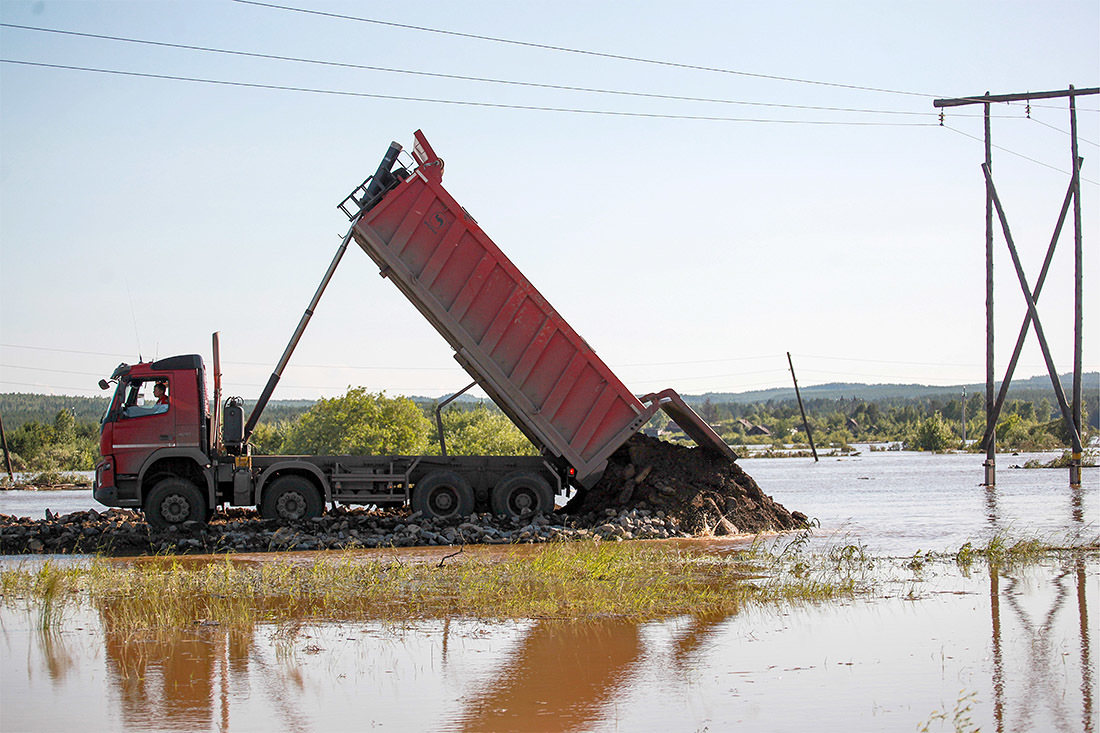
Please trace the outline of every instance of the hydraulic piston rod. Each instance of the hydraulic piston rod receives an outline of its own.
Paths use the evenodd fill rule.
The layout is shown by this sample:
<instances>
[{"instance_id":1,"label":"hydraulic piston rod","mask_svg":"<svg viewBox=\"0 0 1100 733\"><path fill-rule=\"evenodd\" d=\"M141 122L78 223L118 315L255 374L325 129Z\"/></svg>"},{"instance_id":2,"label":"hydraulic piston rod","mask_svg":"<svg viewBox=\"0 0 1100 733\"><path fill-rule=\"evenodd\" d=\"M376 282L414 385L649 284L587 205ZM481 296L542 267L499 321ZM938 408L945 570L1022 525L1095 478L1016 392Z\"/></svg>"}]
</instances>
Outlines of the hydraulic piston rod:
<instances>
[{"instance_id":1,"label":"hydraulic piston rod","mask_svg":"<svg viewBox=\"0 0 1100 733\"><path fill-rule=\"evenodd\" d=\"M355 226L374 198L383 191L392 177L390 172L402 148L398 142L392 142L370 183L367 188L358 213L354 217L312 299L302 316L292 336L268 381L244 428L242 443L247 443L275 389L322 296L343 256L352 237Z\"/></svg>"}]
</instances>

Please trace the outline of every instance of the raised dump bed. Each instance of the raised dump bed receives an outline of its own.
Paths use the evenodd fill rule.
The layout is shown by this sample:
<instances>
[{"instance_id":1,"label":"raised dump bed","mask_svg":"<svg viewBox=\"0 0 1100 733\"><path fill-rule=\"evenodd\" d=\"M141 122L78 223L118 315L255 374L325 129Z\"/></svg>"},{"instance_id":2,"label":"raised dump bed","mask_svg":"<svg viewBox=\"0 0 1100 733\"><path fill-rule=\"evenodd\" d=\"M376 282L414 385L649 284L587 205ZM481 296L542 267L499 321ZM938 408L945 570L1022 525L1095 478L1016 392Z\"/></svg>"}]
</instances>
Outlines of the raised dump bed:
<instances>
[{"instance_id":1,"label":"raised dump bed","mask_svg":"<svg viewBox=\"0 0 1100 733\"><path fill-rule=\"evenodd\" d=\"M401 166L389 172L381 170L347 198L357 205L343 208L359 218L354 227L354 239L455 350L455 358L490 397L549 459L572 466L578 484L589 488L599 480L612 453L662 408L703 448L735 460L736 454L670 389L638 400L442 186L443 162L418 130L413 154L417 167L411 172Z\"/></svg>"}]
</instances>

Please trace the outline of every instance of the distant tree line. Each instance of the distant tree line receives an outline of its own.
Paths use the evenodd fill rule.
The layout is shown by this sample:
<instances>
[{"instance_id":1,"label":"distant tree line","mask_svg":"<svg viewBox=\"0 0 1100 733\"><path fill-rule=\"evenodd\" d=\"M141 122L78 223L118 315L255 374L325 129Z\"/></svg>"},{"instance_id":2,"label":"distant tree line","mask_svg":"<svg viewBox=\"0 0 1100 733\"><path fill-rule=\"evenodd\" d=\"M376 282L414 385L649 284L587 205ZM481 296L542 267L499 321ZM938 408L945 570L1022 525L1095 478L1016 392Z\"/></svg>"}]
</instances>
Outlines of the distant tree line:
<instances>
[{"instance_id":1,"label":"distant tree line","mask_svg":"<svg viewBox=\"0 0 1100 733\"><path fill-rule=\"evenodd\" d=\"M962 448L964 404L960 396L944 398L893 399L872 401L853 398L813 399L805 401L807 419L816 444L841 448L855 442L897 442L912 450L940 450ZM694 407L730 444L784 444L806 442L797 402L792 399L749 404L703 402ZM1007 399L997 423L997 444L999 448L1018 450L1046 450L1069 446L1069 438L1060 411L1044 393L1036 391L1035 399ZM967 442L981 440L986 428L984 394L967 395L965 407ZM1099 412L1097 393L1083 396L1083 413L1086 435L1096 432ZM745 423L766 428L767 434L750 434L751 430ZM668 419L659 416L655 422L660 429Z\"/></svg>"},{"instance_id":2,"label":"distant tree line","mask_svg":"<svg viewBox=\"0 0 1100 733\"><path fill-rule=\"evenodd\" d=\"M252 437L256 452L267 454L439 454L439 436L434 416L436 401L373 393L359 386L338 397L311 402L297 401L273 402ZM815 442L819 447L844 447L854 442L895 442L915 450L961 449L963 404L960 397L869 400L850 398L813 398L804 403ZM67 471L92 469L98 456L99 418L107 399L1 394L0 406L16 471ZM784 445L806 442L797 403L792 399L750 403L704 401L695 403L696 409L729 444ZM447 451L453 455L535 455L538 451L496 406L486 401L455 401L442 412ZM1042 450L1068 447L1069 440L1059 411L1045 394L1036 390L1034 399L1008 399L997 426L997 446L1006 450ZM974 450L985 429L985 394L970 394L965 401L966 435ZM1097 394L1086 394L1084 410L1088 432L1095 432L1100 409ZM673 440L686 440L661 412L648 425ZM766 431L751 431L754 426L764 427Z\"/></svg>"}]
</instances>

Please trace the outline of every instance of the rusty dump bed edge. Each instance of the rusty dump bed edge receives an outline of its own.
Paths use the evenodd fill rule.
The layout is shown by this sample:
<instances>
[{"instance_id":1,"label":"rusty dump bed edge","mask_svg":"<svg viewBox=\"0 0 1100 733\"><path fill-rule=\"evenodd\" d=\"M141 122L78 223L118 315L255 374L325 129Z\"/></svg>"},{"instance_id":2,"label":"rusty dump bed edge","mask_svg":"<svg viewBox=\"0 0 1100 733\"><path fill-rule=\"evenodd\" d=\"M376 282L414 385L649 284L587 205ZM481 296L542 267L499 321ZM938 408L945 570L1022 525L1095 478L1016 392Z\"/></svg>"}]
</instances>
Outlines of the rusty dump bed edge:
<instances>
[{"instance_id":1,"label":"rusty dump bed edge","mask_svg":"<svg viewBox=\"0 0 1100 733\"><path fill-rule=\"evenodd\" d=\"M443 164L419 130L413 154L418 166L412 173L400 169L380 198L359 202L363 208L353 229L354 239L454 349L456 360L519 428L547 456L574 467L578 484L587 487L599 480L610 455L662 408L698 445L733 460L737 456L702 419L671 389L638 400L441 185Z\"/></svg>"}]
</instances>

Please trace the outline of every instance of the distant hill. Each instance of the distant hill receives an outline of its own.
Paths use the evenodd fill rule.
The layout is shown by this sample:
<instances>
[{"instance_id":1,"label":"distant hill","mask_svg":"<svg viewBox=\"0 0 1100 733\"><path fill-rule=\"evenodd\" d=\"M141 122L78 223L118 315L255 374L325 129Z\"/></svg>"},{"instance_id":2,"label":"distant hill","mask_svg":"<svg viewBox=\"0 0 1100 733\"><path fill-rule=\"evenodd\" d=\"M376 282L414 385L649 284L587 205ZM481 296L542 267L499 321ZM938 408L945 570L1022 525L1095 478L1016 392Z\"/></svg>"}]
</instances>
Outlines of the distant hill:
<instances>
[{"instance_id":1,"label":"distant hill","mask_svg":"<svg viewBox=\"0 0 1100 733\"><path fill-rule=\"evenodd\" d=\"M805 401L815 400L858 399L870 402L900 402L910 400L946 400L958 397L965 385L968 395L984 394L984 383L950 386L935 386L912 384L829 383L802 387L802 395ZM6 430L14 430L28 421L51 422L61 409L71 409L78 422L98 422L107 405L107 397L87 397L44 395L21 393L0 393L0 410ZM688 403L698 405L708 400L713 404L728 403L748 404L796 399L793 386L735 393L722 392L683 396ZM1010 398L1037 402L1045 397L1055 403L1053 390L1048 377L1038 376L1026 379L1013 380L1009 392ZM315 400L272 400L264 412L263 422L293 419L314 405ZM1083 389L1087 404L1095 405L1100 393L1100 371L1083 374ZM488 400L463 394L456 402L468 407ZM1066 373L1060 379L1067 396L1071 399L1072 375ZM432 405L438 398L411 396L412 400L423 407ZM256 401L245 401L245 415L250 413Z\"/></svg>"},{"instance_id":2,"label":"distant hill","mask_svg":"<svg viewBox=\"0 0 1100 733\"><path fill-rule=\"evenodd\" d=\"M804 399L822 399L855 398L867 401L925 399L957 397L965 386L968 395L984 394L985 386L983 382L956 386L935 386L916 384L888 384L832 383L801 387L801 393ZM794 400L796 396L793 386L735 393L706 393L699 395L684 395L685 400L692 404L702 403L708 399L713 403L738 403L747 404L774 401ZM1009 397L1016 399L1038 400L1047 397L1054 402L1054 391L1048 376L1043 375L1024 379L1012 379L1009 390ZM1100 390L1100 372L1090 372L1082 374L1082 389L1086 396L1094 397ZM1071 400L1072 374L1060 375L1060 381L1067 396ZM995 386L1000 389L1000 381Z\"/></svg>"}]
</instances>

